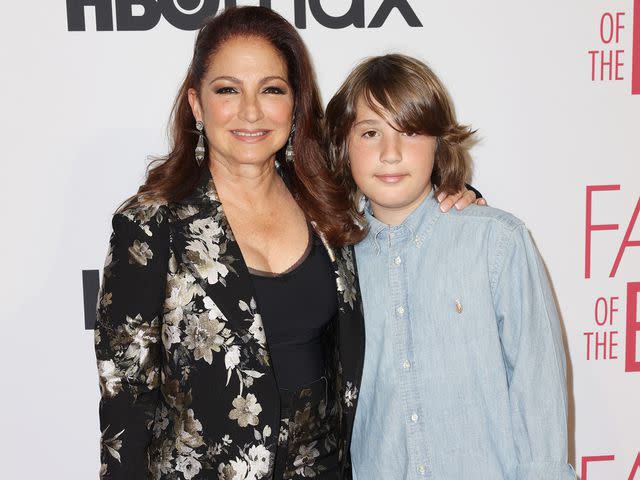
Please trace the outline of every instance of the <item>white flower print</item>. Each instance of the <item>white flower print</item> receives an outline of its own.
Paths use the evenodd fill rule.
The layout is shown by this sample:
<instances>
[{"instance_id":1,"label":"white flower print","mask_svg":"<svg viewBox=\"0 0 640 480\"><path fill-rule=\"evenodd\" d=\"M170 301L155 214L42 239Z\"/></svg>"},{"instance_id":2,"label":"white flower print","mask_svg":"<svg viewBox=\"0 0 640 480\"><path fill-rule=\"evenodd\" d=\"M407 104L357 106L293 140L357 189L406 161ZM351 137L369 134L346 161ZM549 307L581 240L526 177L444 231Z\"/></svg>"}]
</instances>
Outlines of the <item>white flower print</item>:
<instances>
[{"instance_id":1,"label":"white flower print","mask_svg":"<svg viewBox=\"0 0 640 480\"><path fill-rule=\"evenodd\" d=\"M215 284L222 278L226 277L228 270L227 266L217 260L219 256L220 246L213 244L208 247L200 240L189 241L187 247L189 260L193 261L193 268L200 278L206 279L209 284Z\"/></svg>"},{"instance_id":2,"label":"white flower print","mask_svg":"<svg viewBox=\"0 0 640 480\"><path fill-rule=\"evenodd\" d=\"M153 258L153 253L146 242L140 242L139 240L135 240L132 245L128 249L128 253L129 263L133 264L137 264L142 266L146 266L149 260Z\"/></svg>"},{"instance_id":3,"label":"white flower print","mask_svg":"<svg viewBox=\"0 0 640 480\"><path fill-rule=\"evenodd\" d=\"M154 437L158 438L163 430L165 430L169 424L168 415L168 411L165 405L162 405L156 409L155 416L154 420L152 421Z\"/></svg>"},{"instance_id":4,"label":"white flower print","mask_svg":"<svg viewBox=\"0 0 640 480\"><path fill-rule=\"evenodd\" d=\"M240 427L246 427L249 425L256 426L259 422L258 416L262 410L261 406L257 401L256 396L250 393L245 398L240 395L235 398L232 403L234 407L229 413L228 417L232 420L237 420Z\"/></svg>"},{"instance_id":5,"label":"white flower print","mask_svg":"<svg viewBox=\"0 0 640 480\"><path fill-rule=\"evenodd\" d=\"M183 473L185 479L188 480L194 478L200 471L203 465L195 458L200 455L193 454L188 456L178 456L176 463L176 470Z\"/></svg>"},{"instance_id":6,"label":"white flower print","mask_svg":"<svg viewBox=\"0 0 640 480\"><path fill-rule=\"evenodd\" d=\"M220 239L224 236L224 232L217 221L211 218L197 219L189 225L189 230L193 237L187 243L186 247L188 259L192 262L193 268L200 278L206 279L209 284L214 284L228 275L228 269L226 265L218 261L220 254Z\"/></svg>"},{"instance_id":7,"label":"white flower print","mask_svg":"<svg viewBox=\"0 0 640 480\"><path fill-rule=\"evenodd\" d=\"M115 397L122 389L122 382L121 384L122 373L117 369L113 360L109 360L107 361L98 361L99 382L101 391L103 397L110 398Z\"/></svg>"},{"instance_id":8,"label":"white flower print","mask_svg":"<svg viewBox=\"0 0 640 480\"><path fill-rule=\"evenodd\" d=\"M260 314L256 313L253 317L253 321L249 331L255 339L261 346L265 345L266 341L266 335L264 329L263 323Z\"/></svg>"},{"instance_id":9,"label":"white flower print","mask_svg":"<svg viewBox=\"0 0 640 480\"><path fill-rule=\"evenodd\" d=\"M149 227L149 222L155 217L156 222L161 222L163 214L157 211L164 205L162 203L151 201L140 196L141 204L135 207L127 209L121 212L122 215L140 226L141 229L150 237L152 237L152 233Z\"/></svg>"},{"instance_id":10,"label":"white flower print","mask_svg":"<svg viewBox=\"0 0 640 480\"><path fill-rule=\"evenodd\" d=\"M243 300L239 300L239 308L244 311L250 314L251 318L247 320L252 322L249 332L260 346L266 346L266 336L261 316L260 314L256 312L257 305L254 298L251 298L249 305Z\"/></svg>"},{"instance_id":11,"label":"white flower print","mask_svg":"<svg viewBox=\"0 0 640 480\"><path fill-rule=\"evenodd\" d=\"M175 274L169 275L167 282L167 297L165 301L165 311L163 317L163 323L177 326L183 320L184 314L184 310L193 300L195 296L204 296L205 293L201 286L197 284L194 276L189 273L182 272Z\"/></svg>"},{"instance_id":12,"label":"white flower print","mask_svg":"<svg viewBox=\"0 0 640 480\"><path fill-rule=\"evenodd\" d=\"M251 446L248 452L248 456L251 472L256 474L258 478L267 474L270 469L270 452L264 445L260 444L258 445Z\"/></svg>"},{"instance_id":13,"label":"white flower print","mask_svg":"<svg viewBox=\"0 0 640 480\"><path fill-rule=\"evenodd\" d=\"M229 461L229 464L220 464L218 468L218 476L219 480L247 480L252 477L248 477L249 470L249 466L246 461L236 457L236 459Z\"/></svg>"},{"instance_id":14,"label":"white flower print","mask_svg":"<svg viewBox=\"0 0 640 480\"><path fill-rule=\"evenodd\" d=\"M236 345L230 346L225 355L225 366L228 371L227 380L227 386L231 375L232 371L235 367L239 365L240 361L240 348Z\"/></svg>"},{"instance_id":15,"label":"white flower print","mask_svg":"<svg viewBox=\"0 0 640 480\"><path fill-rule=\"evenodd\" d=\"M307 445L301 445L295 460L294 461L294 467L296 467L296 473L304 477L307 476L315 476L315 470L308 468L314 465L316 459L320 454L319 450L315 447L318 442L314 441Z\"/></svg>"},{"instance_id":16,"label":"white flower print","mask_svg":"<svg viewBox=\"0 0 640 480\"><path fill-rule=\"evenodd\" d=\"M221 320L226 321L225 317L217 305L213 301L210 297L206 296L203 300L204 307L209 311L209 317L212 318L223 319Z\"/></svg>"},{"instance_id":17,"label":"white flower print","mask_svg":"<svg viewBox=\"0 0 640 480\"><path fill-rule=\"evenodd\" d=\"M172 345L180 342L180 331L179 327L165 323L163 323L162 328L162 341L164 346L166 350L170 349Z\"/></svg>"},{"instance_id":18,"label":"white flower print","mask_svg":"<svg viewBox=\"0 0 640 480\"><path fill-rule=\"evenodd\" d=\"M155 480L159 480L164 475L168 474L173 469L172 465L173 457L173 443L171 440L165 439L162 444L161 448L159 449L156 461L151 464L152 475Z\"/></svg>"},{"instance_id":19,"label":"white flower print","mask_svg":"<svg viewBox=\"0 0 640 480\"><path fill-rule=\"evenodd\" d=\"M289 430L289 426L290 420L288 419L282 419L281 422L278 439L278 445L280 446L287 442L288 438Z\"/></svg>"},{"instance_id":20,"label":"white flower print","mask_svg":"<svg viewBox=\"0 0 640 480\"><path fill-rule=\"evenodd\" d=\"M199 210L193 205L186 205L184 206L180 206L176 208L176 217L183 220L196 214Z\"/></svg>"},{"instance_id":21,"label":"white flower print","mask_svg":"<svg viewBox=\"0 0 640 480\"><path fill-rule=\"evenodd\" d=\"M338 275L336 281L338 291L343 294L343 301L348 304L353 308L354 302L357 299L356 282L354 265L352 256L348 248L343 248L341 251L341 259L338 259L337 263L338 269L335 273Z\"/></svg>"},{"instance_id":22,"label":"white flower print","mask_svg":"<svg viewBox=\"0 0 640 480\"><path fill-rule=\"evenodd\" d=\"M194 350L194 356L195 360L203 359L210 365L213 360L213 352L219 352L224 342L224 338L219 334L225 327L224 323L215 318L211 319L206 313L198 315L189 315L184 344L190 350Z\"/></svg>"},{"instance_id":23,"label":"white flower print","mask_svg":"<svg viewBox=\"0 0 640 480\"><path fill-rule=\"evenodd\" d=\"M158 319L154 318L150 323L144 321L139 313L136 317L132 318L127 315L125 329L131 340L131 341L125 353L125 358L133 361L132 365L127 371L127 376L137 376L138 371L146 370L151 363L150 352L153 344L157 343L158 325Z\"/></svg>"},{"instance_id":24,"label":"white flower print","mask_svg":"<svg viewBox=\"0 0 640 480\"><path fill-rule=\"evenodd\" d=\"M183 455L188 455L195 449L205 444L203 437L200 433L202 430L202 424L194 417L194 413L192 409L188 409L185 413L178 418L174 427L175 432L177 436L176 441L176 447L179 453Z\"/></svg>"},{"instance_id":25,"label":"white flower print","mask_svg":"<svg viewBox=\"0 0 640 480\"><path fill-rule=\"evenodd\" d=\"M353 407L353 402L357 399L358 393L358 388L351 383L353 382L347 382L346 387L344 394L344 402L347 407Z\"/></svg>"},{"instance_id":26,"label":"white flower print","mask_svg":"<svg viewBox=\"0 0 640 480\"><path fill-rule=\"evenodd\" d=\"M113 297L112 292L107 292L101 297L100 302L100 306L105 307L109 306L112 302Z\"/></svg>"},{"instance_id":27,"label":"white flower print","mask_svg":"<svg viewBox=\"0 0 640 480\"><path fill-rule=\"evenodd\" d=\"M190 223L189 228L190 232L208 242L216 243L223 234L223 230L218 223L211 217L201 219L197 219Z\"/></svg>"},{"instance_id":28,"label":"white flower print","mask_svg":"<svg viewBox=\"0 0 640 480\"><path fill-rule=\"evenodd\" d=\"M124 433L124 429L110 438L105 438L105 435L109 427L108 427L101 433L101 441L103 446L109 453L109 454L119 462L121 462L121 457L119 451L122 446L122 441L119 437Z\"/></svg>"}]
</instances>

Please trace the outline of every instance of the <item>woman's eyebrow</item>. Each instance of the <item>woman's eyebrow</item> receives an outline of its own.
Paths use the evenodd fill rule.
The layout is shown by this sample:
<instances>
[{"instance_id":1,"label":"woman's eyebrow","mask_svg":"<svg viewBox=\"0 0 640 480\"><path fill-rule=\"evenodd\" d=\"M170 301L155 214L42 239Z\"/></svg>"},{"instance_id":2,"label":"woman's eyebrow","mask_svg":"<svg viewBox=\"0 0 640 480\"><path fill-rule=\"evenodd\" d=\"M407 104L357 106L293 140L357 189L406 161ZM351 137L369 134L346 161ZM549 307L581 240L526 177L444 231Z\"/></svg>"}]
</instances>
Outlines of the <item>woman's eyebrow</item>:
<instances>
[{"instance_id":1,"label":"woman's eyebrow","mask_svg":"<svg viewBox=\"0 0 640 480\"><path fill-rule=\"evenodd\" d=\"M236 84L242 83L241 80L235 77L231 76L218 76L210 81L209 84L219 80L224 80L229 81L233 83L238 83Z\"/></svg>"},{"instance_id":2,"label":"woman's eyebrow","mask_svg":"<svg viewBox=\"0 0 640 480\"><path fill-rule=\"evenodd\" d=\"M278 75L271 75L273 76L268 76L263 78L260 82L261 83L265 83L274 80L280 80L287 84L289 83L286 79Z\"/></svg>"},{"instance_id":3,"label":"woman's eyebrow","mask_svg":"<svg viewBox=\"0 0 640 480\"><path fill-rule=\"evenodd\" d=\"M241 85L242 81L236 77L224 75L223 76L219 76L211 80L209 84L220 80L224 80ZM288 85L289 84L287 80L281 76L277 75L271 75L261 79L259 83L261 84L266 83L273 80L280 80L284 82Z\"/></svg>"}]
</instances>

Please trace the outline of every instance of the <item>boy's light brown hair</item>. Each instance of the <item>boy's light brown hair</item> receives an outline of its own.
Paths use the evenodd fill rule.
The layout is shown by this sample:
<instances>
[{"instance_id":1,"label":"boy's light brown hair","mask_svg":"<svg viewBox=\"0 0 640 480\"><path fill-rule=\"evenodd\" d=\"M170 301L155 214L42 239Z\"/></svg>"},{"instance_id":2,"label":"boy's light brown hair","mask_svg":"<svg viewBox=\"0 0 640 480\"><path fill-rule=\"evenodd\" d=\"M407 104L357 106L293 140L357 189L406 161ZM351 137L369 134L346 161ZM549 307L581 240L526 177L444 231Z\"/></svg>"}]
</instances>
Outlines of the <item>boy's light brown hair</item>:
<instances>
[{"instance_id":1,"label":"boy's light brown hair","mask_svg":"<svg viewBox=\"0 0 640 480\"><path fill-rule=\"evenodd\" d=\"M327 106L325 122L325 140L336 180L348 190L354 205L353 214L358 218L362 217L354 210L360 194L351 174L348 150L349 134L355 122L357 101L361 98L376 113L392 121L392 126L400 131L430 135L438 138L431 181L437 193L444 192L451 194L458 192L470 178L471 170L466 145L476 131L458 123L450 100L444 85L428 66L414 58L399 54L390 54L370 58L363 61L351 72Z\"/></svg>"}]
</instances>

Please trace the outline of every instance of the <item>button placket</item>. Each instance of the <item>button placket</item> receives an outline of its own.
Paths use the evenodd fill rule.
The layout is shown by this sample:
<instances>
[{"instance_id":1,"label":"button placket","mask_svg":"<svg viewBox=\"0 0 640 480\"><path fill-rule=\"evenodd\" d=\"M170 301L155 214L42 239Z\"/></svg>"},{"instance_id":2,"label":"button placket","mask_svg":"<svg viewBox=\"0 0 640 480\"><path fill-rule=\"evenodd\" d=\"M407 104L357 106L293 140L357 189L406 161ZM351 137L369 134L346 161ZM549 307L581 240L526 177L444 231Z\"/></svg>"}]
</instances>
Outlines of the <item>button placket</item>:
<instances>
[{"instance_id":1,"label":"button placket","mask_svg":"<svg viewBox=\"0 0 640 480\"><path fill-rule=\"evenodd\" d=\"M412 253L403 249L412 246L414 235L401 230L395 231L391 230L389 237L387 263L390 282L390 297L392 308L396 349L396 369L402 373L399 377L399 387L404 405L403 409L408 428L407 433L410 447L409 460L416 472L421 476L427 476L429 461L425 451L422 428L423 423L420 407L420 397L414 387L416 381L411 334L411 319L412 311L408 309L411 296L408 291L407 266L413 261L413 257L406 257Z\"/></svg>"}]
</instances>

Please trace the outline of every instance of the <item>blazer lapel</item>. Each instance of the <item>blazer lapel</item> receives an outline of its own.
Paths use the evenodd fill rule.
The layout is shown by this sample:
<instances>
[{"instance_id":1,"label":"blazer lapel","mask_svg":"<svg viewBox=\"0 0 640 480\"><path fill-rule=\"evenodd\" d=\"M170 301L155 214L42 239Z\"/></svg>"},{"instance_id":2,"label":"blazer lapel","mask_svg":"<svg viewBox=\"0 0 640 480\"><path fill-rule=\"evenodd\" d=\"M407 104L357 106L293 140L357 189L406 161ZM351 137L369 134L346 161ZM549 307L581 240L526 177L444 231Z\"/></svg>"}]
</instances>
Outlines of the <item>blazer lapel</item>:
<instances>
[{"instance_id":1,"label":"blazer lapel","mask_svg":"<svg viewBox=\"0 0 640 480\"><path fill-rule=\"evenodd\" d=\"M192 195L180 202L176 202L174 236L173 241L178 263L194 277L203 295L198 307L210 317L214 316L224 323L224 330L220 334L235 345L241 341L242 361L227 378L227 382L233 382L233 375L239 378L239 395L259 378L262 385L266 379L269 387L275 388L275 379L270 363L263 323L256 303L253 285L239 247L225 215L209 170L204 168L199 184Z\"/></svg>"}]
</instances>

